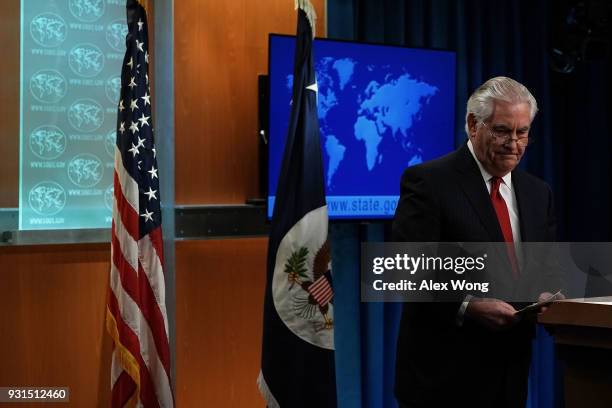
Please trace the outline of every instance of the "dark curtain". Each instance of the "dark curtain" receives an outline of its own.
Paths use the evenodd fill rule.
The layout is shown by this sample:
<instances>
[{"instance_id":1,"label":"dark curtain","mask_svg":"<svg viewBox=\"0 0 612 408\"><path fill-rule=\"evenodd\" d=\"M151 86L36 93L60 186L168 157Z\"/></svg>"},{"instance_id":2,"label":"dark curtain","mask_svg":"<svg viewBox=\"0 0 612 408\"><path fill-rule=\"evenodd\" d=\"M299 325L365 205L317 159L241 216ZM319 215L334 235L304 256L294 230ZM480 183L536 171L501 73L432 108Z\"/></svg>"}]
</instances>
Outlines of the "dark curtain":
<instances>
[{"instance_id":1,"label":"dark curtain","mask_svg":"<svg viewBox=\"0 0 612 408\"><path fill-rule=\"evenodd\" d=\"M564 74L551 69L550 52L553 47L566 42L567 21L572 17L572 10L579 14L583 4L584 13L606 13L606 8L600 9L596 5L608 5L607 1L497 0L328 0L328 37L408 46L449 49L457 52L456 144L465 141L464 124L465 104L472 91L487 79L499 75L509 76L525 84L538 100L540 111L533 124L532 136L538 141L529 148L521 166L550 183L554 190L557 207L560 239L570 241L609 241L612 235L611 199L612 183L611 175L612 129L608 121L612 114L612 86L609 42L607 56L589 56L587 61L578 61L573 72ZM584 29L595 24L589 22L599 16L583 17ZM571 48L582 49L586 44L577 38ZM603 36L612 35L609 26L599 30Z\"/></svg>"},{"instance_id":2,"label":"dark curtain","mask_svg":"<svg viewBox=\"0 0 612 408\"><path fill-rule=\"evenodd\" d=\"M457 52L456 146L464 142L465 103L473 90L489 78L500 75L512 77L527 86L537 99L540 110L533 124L531 134L537 142L530 146L521 164L524 169L548 182L554 190L560 241L610 241L612 234L612 164L612 133L608 118L612 118L612 88L609 38L611 38L608 2L600 0L521 0L327 0L328 38L343 39L417 47L449 49ZM552 407L561 404L561 391L553 373L558 373L552 342L544 330L540 329L534 345L534 361L531 373L529 405L535 407ZM375 383L377 391L371 389L362 366L358 368L362 379L357 381L354 366L347 365L348 353L338 350L337 355L339 402L344 398L354 404L360 399L360 406L393 406L384 393L390 390L389 368L383 373L383 384ZM386 322L398 314L393 306L353 305L346 304L344 317L354 319L349 323L341 323L342 315L336 315L337 344L351 337L342 328L364 330L358 319L365 320L374 306ZM358 242L364 238L363 230L377 227L333 226L334 236L341 244L343 258L352 253L359 260ZM347 265L342 261L334 261L335 273L347 286L336 291L336 300L358 301L358 297L351 293L349 279L358 277L357 265ZM552 48L560 49L566 55L576 54L570 69L553 58ZM372 358L362 340L361 351L364 362ZM602 37L599 42L589 42L585 32L592 28L591 36ZM396 332L396 325L391 321L386 340ZM389 351L377 357L386 359L394 354ZM608 26L601 22L607 14Z\"/></svg>"}]
</instances>

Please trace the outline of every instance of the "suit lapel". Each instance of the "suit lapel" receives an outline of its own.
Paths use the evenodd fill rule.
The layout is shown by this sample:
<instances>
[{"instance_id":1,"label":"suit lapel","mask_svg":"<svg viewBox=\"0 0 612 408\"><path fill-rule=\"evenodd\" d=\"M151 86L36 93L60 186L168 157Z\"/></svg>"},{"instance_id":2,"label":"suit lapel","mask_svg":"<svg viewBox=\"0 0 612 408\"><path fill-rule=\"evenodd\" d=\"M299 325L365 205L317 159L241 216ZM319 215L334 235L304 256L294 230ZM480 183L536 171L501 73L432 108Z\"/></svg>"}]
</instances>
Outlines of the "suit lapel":
<instances>
[{"instance_id":1,"label":"suit lapel","mask_svg":"<svg viewBox=\"0 0 612 408\"><path fill-rule=\"evenodd\" d=\"M458 178L460 184L469 201L478 215L483 225L489 234L492 242L504 242L503 235L488 192L477 164L469 151L466 143L457 152L455 163L455 167L460 174Z\"/></svg>"}]
</instances>

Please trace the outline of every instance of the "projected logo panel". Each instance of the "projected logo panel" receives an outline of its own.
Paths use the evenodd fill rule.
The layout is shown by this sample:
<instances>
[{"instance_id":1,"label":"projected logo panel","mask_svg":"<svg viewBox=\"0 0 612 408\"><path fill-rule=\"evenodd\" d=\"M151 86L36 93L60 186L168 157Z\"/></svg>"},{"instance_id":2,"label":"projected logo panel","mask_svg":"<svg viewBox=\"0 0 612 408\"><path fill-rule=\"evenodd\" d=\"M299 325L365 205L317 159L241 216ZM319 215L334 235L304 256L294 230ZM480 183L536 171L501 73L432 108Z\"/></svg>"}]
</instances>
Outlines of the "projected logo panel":
<instances>
[{"instance_id":1,"label":"projected logo panel","mask_svg":"<svg viewBox=\"0 0 612 408\"><path fill-rule=\"evenodd\" d=\"M111 222L113 170L117 102L119 98L121 65L125 50L126 25L124 0L70 0L59 2L39 0L22 0L23 20L22 28L21 101L20 229L108 228Z\"/></svg>"}]
</instances>

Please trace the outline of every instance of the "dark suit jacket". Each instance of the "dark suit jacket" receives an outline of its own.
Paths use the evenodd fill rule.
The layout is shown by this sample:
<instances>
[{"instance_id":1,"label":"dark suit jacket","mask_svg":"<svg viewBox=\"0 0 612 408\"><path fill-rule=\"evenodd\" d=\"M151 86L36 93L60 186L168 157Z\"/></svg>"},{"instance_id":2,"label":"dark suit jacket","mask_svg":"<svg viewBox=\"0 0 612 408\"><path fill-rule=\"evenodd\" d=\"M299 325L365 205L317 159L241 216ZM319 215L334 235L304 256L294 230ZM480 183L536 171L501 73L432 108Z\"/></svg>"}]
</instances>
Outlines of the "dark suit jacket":
<instances>
[{"instance_id":1,"label":"dark suit jacket","mask_svg":"<svg viewBox=\"0 0 612 408\"><path fill-rule=\"evenodd\" d=\"M508 406L524 406L530 357L530 342L533 332L533 324L523 322L505 331L493 332L466 319L460 327L455 322L460 303L405 303L398 341L395 390L398 400L410 406ZM465 143L461 148L441 158L407 169L402 176L400 198L393 223L393 237L395 241L418 242L503 242L503 236L486 187L478 166ZM550 242L555 240L555 221L551 190L544 182L516 168L512 173L512 182L517 201L522 241Z\"/></svg>"}]
</instances>

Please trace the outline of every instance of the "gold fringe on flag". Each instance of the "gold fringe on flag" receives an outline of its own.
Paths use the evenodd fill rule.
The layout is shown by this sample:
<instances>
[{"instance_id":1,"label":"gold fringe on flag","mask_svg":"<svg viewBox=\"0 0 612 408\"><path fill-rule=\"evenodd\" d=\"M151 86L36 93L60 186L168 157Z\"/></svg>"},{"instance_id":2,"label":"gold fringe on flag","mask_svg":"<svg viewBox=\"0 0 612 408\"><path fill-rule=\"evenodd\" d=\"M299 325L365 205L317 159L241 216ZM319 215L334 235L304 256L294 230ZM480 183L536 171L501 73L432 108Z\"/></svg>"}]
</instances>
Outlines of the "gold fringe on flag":
<instances>
[{"instance_id":1,"label":"gold fringe on flag","mask_svg":"<svg viewBox=\"0 0 612 408\"><path fill-rule=\"evenodd\" d=\"M108 332L113 340L115 348L120 364L124 371L126 371L136 385L136 389L128 402L125 406L131 408L136 407L140 396L140 367L136 359L126 347L121 343L116 321L111 311L107 307L106 316L106 328Z\"/></svg>"}]
</instances>

